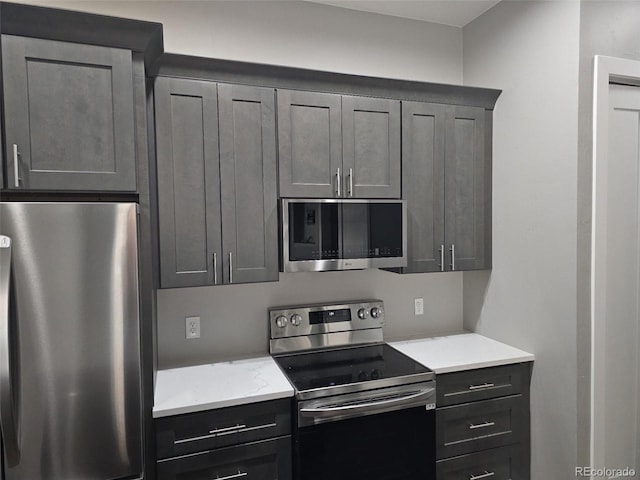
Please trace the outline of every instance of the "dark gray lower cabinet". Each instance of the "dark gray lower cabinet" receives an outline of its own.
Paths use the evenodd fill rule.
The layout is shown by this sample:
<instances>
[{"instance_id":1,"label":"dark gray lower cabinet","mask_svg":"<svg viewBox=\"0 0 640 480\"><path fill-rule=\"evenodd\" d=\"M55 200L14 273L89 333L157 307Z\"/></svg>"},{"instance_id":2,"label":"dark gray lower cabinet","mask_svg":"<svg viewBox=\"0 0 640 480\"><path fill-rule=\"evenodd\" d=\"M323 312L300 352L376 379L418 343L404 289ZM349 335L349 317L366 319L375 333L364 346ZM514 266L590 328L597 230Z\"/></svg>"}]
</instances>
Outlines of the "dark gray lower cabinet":
<instances>
[{"instance_id":1,"label":"dark gray lower cabinet","mask_svg":"<svg viewBox=\"0 0 640 480\"><path fill-rule=\"evenodd\" d=\"M130 50L7 35L2 35L2 63L4 99L6 186L10 190L119 191L136 191L136 163L133 90L132 55Z\"/></svg>"},{"instance_id":2,"label":"dark gray lower cabinet","mask_svg":"<svg viewBox=\"0 0 640 480\"><path fill-rule=\"evenodd\" d=\"M408 216L408 267L401 269L402 273L485 269L491 266L491 112L483 108L413 102L402 102L402 142L403 198L407 200Z\"/></svg>"},{"instance_id":3,"label":"dark gray lower cabinet","mask_svg":"<svg viewBox=\"0 0 640 480\"><path fill-rule=\"evenodd\" d=\"M161 288L267 281L278 280L277 212L274 89L233 85L179 78L157 77L155 86L156 146L157 151L160 272Z\"/></svg>"},{"instance_id":4,"label":"dark gray lower cabinet","mask_svg":"<svg viewBox=\"0 0 640 480\"><path fill-rule=\"evenodd\" d=\"M277 480L290 480L292 475L291 417L291 399L282 399L156 419L157 480L210 480L214 479Z\"/></svg>"},{"instance_id":5,"label":"dark gray lower cabinet","mask_svg":"<svg viewBox=\"0 0 640 480\"><path fill-rule=\"evenodd\" d=\"M437 480L463 480L488 478L503 480L530 480L530 430L529 397L530 363L517 364L451 373L437 376L436 442Z\"/></svg>"}]
</instances>

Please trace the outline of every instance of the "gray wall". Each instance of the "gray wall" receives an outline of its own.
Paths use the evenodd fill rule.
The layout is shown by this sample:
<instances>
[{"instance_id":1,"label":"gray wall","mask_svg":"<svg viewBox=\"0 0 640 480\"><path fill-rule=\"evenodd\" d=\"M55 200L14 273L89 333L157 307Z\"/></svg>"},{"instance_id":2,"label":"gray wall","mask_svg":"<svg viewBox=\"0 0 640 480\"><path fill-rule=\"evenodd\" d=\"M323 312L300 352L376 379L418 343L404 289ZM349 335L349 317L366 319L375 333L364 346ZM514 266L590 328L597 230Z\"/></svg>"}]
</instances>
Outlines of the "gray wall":
<instances>
[{"instance_id":1,"label":"gray wall","mask_svg":"<svg viewBox=\"0 0 640 480\"><path fill-rule=\"evenodd\" d=\"M578 169L578 232L577 297L578 411L578 465L588 465L589 454L590 414L590 375L591 347L590 284L592 177L592 152L593 76L594 55L605 55L640 60L640 2L634 1L591 1L582 3L580 22L579 134Z\"/></svg>"},{"instance_id":2,"label":"gray wall","mask_svg":"<svg viewBox=\"0 0 640 480\"><path fill-rule=\"evenodd\" d=\"M577 450L576 427L576 276L578 77L580 2L511 1L505 0L464 28L464 83L503 88L494 113L493 196L493 268L491 272L464 273L464 324L467 328L532 352L536 355L531 388L532 452L532 479L537 480L573 478Z\"/></svg>"},{"instance_id":3,"label":"gray wall","mask_svg":"<svg viewBox=\"0 0 640 480\"><path fill-rule=\"evenodd\" d=\"M161 22L164 26L165 50L169 52L384 77L457 84L462 83L462 32L459 28L344 9L305 2L278 1L40 1L26 0L27 3ZM158 292L158 362L160 368L208 362L226 358L267 353L267 308L272 305L365 298L382 298L387 304L387 320L385 331L386 338L402 338L432 335L462 330L462 277L460 273L399 275L375 270L356 272L282 274L279 283L167 290ZM184 316L199 315L202 319L202 337L197 340L185 341ZM413 299L419 296L425 299L425 315L413 316Z\"/></svg>"}]
</instances>

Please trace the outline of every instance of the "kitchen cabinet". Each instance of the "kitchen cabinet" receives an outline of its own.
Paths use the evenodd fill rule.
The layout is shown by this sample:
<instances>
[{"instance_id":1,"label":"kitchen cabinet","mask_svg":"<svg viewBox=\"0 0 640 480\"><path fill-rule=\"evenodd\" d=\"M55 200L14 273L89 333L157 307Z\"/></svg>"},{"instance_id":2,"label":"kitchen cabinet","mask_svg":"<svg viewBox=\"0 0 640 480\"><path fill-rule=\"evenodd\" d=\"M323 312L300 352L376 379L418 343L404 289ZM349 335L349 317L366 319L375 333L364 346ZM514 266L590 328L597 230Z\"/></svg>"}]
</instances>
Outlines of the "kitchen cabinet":
<instances>
[{"instance_id":1,"label":"kitchen cabinet","mask_svg":"<svg viewBox=\"0 0 640 480\"><path fill-rule=\"evenodd\" d=\"M6 173L6 189L13 190L91 191L113 191L136 192L136 147L135 140L132 59L132 52L126 49L25 37L12 35L2 35L2 55L4 124Z\"/></svg>"},{"instance_id":2,"label":"kitchen cabinet","mask_svg":"<svg viewBox=\"0 0 640 480\"><path fill-rule=\"evenodd\" d=\"M278 119L279 177L280 196L303 198L399 198L401 194L400 173L400 101L387 99L290 90L278 90Z\"/></svg>"},{"instance_id":3,"label":"kitchen cabinet","mask_svg":"<svg viewBox=\"0 0 640 480\"><path fill-rule=\"evenodd\" d=\"M160 284L164 288L278 280L278 265L274 90L270 89L177 78L157 77L155 84L156 144L158 188Z\"/></svg>"},{"instance_id":4,"label":"kitchen cabinet","mask_svg":"<svg viewBox=\"0 0 640 480\"><path fill-rule=\"evenodd\" d=\"M192 413L156 419L157 479L162 480L174 480L180 478L199 480L242 478L260 480L290 480L292 476L291 435L291 405L289 399L281 399L196 413Z\"/></svg>"},{"instance_id":5,"label":"kitchen cabinet","mask_svg":"<svg viewBox=\"0 0 640 480\"><path fill-rule=\"evenodd\" d=\"M436 426L436 461L437 480L453 480L475 478L490 478L500 480L526 480L530 479L529 440L529 384L531 363L523 363L437 375Z\"/></svg>"},{"instance_id":6,"label":"kitchen cabinet","mask_svg":"<svg viewBox=\"0 0 640 480\"><path fill-rule=\"evenodd\" d=\"M407 200L408 216L408 267L401 269L402 273L484 269L491 267L491 112L483 108L415 102L402 102L402 145L403 198Z\"/></svg>"}]
</instances>

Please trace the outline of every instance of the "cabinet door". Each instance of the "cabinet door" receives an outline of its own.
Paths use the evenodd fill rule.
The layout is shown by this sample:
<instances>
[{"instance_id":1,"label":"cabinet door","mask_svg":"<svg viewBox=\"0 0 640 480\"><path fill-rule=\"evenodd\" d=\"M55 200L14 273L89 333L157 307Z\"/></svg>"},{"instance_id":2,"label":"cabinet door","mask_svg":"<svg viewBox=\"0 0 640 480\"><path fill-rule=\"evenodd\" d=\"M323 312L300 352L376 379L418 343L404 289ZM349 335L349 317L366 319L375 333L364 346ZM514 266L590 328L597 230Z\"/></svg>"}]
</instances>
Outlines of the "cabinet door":
<instances>
[{"instance_id":1,"label":"cabinet door","mask_svg":"<svg viewBox=\"0 0 640 480\"><path fill-rule=\"evenodd\" d=\"M342 101L344 196L360 198L401 198L400 128L400 101L365 97L343 96Z\"/></svg>"},{"instance_id":2,"label":"cabinet door","mask_svg":"<svg viewBox=\"0 0 640 480\"><path fill-rule=\"evenodd\" d=\"M444 247L444 171L445 125L446 107L442 105L416 102L402 102L402 144L403 198L407 200L408 221L407 234L408 265L402 272L410 273L439 271L444 268L441 261L441 251Z\"/></svg>"},{"instance_id":3,"label":"cabinet door","mask_svg":"<svg viewBox=\"0 0 640 480\"><path fill-rule=\"evenodd\" d=\"M317 198L329 198L341 195L342 140L341 123L341 97L337 95L299 91L278 90L278 133L279 155L279 175L280 197Z\"/></svg>"},{"instance_id":4,"label":"cabinet door","mask_svg":"<svg viewBox=\"0 0 640 480\"><path fill-rule=\"evenodd\" d=\"M219 112L223 246L225 267L223 276L225 283L239 283L278 280L277 204L274 89L219 84Z\"/></svg>"},{"instance_id":5,"label":"cabinet door","mask_svg":"<svg viewBox=\"0 0 640 480\"><path fill-rule=\"evenodd\" d=\"M220 206L217 106L216 83L158 77L155 84L156 130L161 288L203 285L221 283L221 229Z\"/></svg>"},{"instance_id":6,"label":"cabinet door","mask_svg":"<svg viewBox=\"0 0 640 480\"><path fill-rule=\"evenodd\" d=\"M490 267L490 252L491 170L490 159L485 153L485 112L483 108L475 107L451 106L448 111L446 127L445 192L446 219L445 239L448 250L448 263L454 263L454 270L470 270Z\"/></svg>"},{"instance_id":7,"label":"cabinet door","mask_svg":"<svg viewBox=\"0 0 640 480\"><path fill-rule=\"evenodd\" d=\"M7 172L7 185L9 189L136 191L132 59L128 50L2 35L2 66L3 70Z\"/></svg>"}]
</instances>

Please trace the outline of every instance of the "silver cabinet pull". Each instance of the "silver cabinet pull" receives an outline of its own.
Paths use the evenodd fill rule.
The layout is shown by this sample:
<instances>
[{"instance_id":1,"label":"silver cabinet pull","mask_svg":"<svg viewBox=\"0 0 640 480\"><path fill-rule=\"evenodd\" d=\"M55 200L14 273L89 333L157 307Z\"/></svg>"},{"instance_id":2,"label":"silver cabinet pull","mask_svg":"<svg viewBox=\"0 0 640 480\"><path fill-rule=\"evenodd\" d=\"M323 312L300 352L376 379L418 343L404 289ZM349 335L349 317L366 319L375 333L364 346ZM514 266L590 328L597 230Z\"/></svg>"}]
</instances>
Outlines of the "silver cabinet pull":
<instances>
[{"instance_id":1,"label":"silver cabinet pull","mask_svg":"<svg viewBox=\"0 0 640 480\"><path fill-rule=\"evenodd\" d=\"M349 197L353 197L353 168L349 168L348 181L348 193Z\"/></svg>"},{"instance_id":2,"label":"silver cabinet pull","mask_svg":"<svg viewBox=\"0 0 640 480\"><path fill-rule=\"evenodd\" d=\"M443 243L440 247L439 251L440 253L440 271L445 271L445 246Z\"/></svg>"},{"instance_id":3,"label":"silver cabinet pull","mask_svg":"<svg viewBox=\"0 0 640 480\"><path fill-rule=\"evenodd\" d=\"M218 429L210 430L209 434L192 437L176 440L174 442L175 445L213 438L217 437L236 433L240 433L247 426L243 424L236 424L238 425Z\"/></svg>"},{"instance_id":4,"label":"silver cabinet pull","mask_svg":"<svg viewBox=\"0 0 640 480\"><path fill-rule=\"evenodd\" d=\"M470 424L469 427L470 430L481 428L485 428L493 426L495 426L495 422L488 422L486 421L481 424Z\"/></svg>"},{"instance_id":5,"label":"silver cabinet pull","mask_svg":"<svg viewBox=\"0 0 640 480\"><path fill-rule=\"evenodd\" d=\"M242 472L238 469L238 473L222 477L217 476L211 480L229 480L244 477L248 475L248 473L246 472Z\"/></svg>"},{"instance_id":6,"label":"silver cabinet pull","mask_svg":"<svg viewBox=\"0 0 640 480\"><path fill-rule=\"evenodd\" d=\"M467 388L470 390L476 390L490 388L496 386L492 383L483 383L485 384L475 385L471 385Z\"/></svg>"},{"instance_id":7,"label":"silver cabinet pull","mask_svg":"<svg viewBox=\"0 0 640 480\"><path fill-rule=\"evenodd\" d=\"M14 185L16 188L20 186L19 165L19 158L18 146L17 144L13 144L13 150L14 172Z\"/></svg>"},{"instance_id":8,"label":"silver cabinet pull","mask_svg":"<svg viewBox=\"0 0 640 480\"><path fill-rule=\"evenodd\" d=\"M336 197L341 197L341 181L340 168L337 168L336 175Z\"/></svg>"},{"instance_id":9,"label":"silver cabinet pull","mask_svg":"<svg viewBox=\"0 0 640 480\"><path fill-rule=\"evenodd\" d=\"M12 246L10 237L0 235L0 387L0 426L2 430L6 463L10 467L16 466L20 461L20 445L18 433L19 419L14 401L14 395L11 375L12 357L10 349L9 327L10 319L10 289ZM19 371L19 366L15 371Z\"/></svg>"},{"instance_id":10,"label":"silver cabinet pull","mask_svg":"<svg viewBox=\"0 0 640 480\"><path fill-rule=\"evenodd\" d=\"M238 425L217 429L211 430L210 429L209 434L220 435L227 435L232 433L236 433L245 428L246 428L246 425L242 424L236 424Z\"/></svg>"},{"instance_id":11,"label":"silver cabinet pull","mask_svg":"<svg viewBox=\"0 0 640 480\"><path fill-rule=\"evenodd\" d=\"M213 261L214 279L214 285L217 285L218 281L217 280L217 253L214 252L213 255Z\"/></svg>"},{"instance_id":12,"label":"silver cabinet pull","mask_svg":"<svg viewBox=\"0 0 640 480\"><path fill-rule=\"evenodd\" d=\"M451 255L451 267L452 271L454 271L456 270L455 263L455 244L452 244L450 249Z\"/></svg>"},{"instance_id":13,"label":"silver cabinet pull","mask_svg":"<svg viewBox=\"0 0 640 480\"><path fill-rule=\"evenodd\" d=\"M229 252L228 256L229 260L229 283L233 283L233 269L232 252Z\"/></svg>"},{"instance_id":14,"label":"silver cabinet pull","mask_svg":"<svg viewBox=\"0 0 640 480\"><path fill-rule=\"evenodd\" d=\"M472 474L469 476L469 480L478 480L495 476L495 472L491 472L484 470L486 471L482 474L478 475L472 475Z\"/></svg>"}]
</instances>

